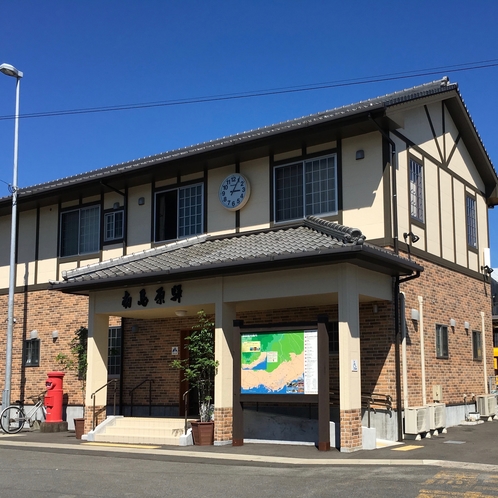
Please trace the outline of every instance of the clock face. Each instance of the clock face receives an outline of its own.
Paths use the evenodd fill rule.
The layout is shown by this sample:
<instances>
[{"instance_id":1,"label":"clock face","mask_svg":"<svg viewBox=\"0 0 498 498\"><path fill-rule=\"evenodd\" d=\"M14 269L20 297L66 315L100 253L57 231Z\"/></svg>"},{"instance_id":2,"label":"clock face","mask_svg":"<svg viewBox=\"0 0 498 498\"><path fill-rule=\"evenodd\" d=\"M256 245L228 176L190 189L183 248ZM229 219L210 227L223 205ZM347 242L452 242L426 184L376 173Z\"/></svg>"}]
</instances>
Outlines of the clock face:
<instances>
[{"instance_id":1,"label":"clock face","mask_svg":"<svg viewBox=\"0 0 498 498\"><path fill-rule=\"evenodd\" d=\"M219 191L219 199L221 203L226 209L234 211L241 209L248 201L250 193L250 186L248 180L242 175L238 173L233 173L225 178L221 184Z\"/></svg>"}]
</instances>

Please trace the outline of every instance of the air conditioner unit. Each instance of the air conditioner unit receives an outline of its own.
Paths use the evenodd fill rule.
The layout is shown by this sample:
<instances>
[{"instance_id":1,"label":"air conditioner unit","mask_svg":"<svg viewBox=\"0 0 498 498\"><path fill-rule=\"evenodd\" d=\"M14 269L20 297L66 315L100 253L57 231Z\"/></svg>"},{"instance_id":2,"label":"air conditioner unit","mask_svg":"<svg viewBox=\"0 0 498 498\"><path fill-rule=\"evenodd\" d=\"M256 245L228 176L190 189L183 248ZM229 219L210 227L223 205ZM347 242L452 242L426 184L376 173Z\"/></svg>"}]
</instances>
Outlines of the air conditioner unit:
<instances>
[{"instance_id":1,"label":"air conditioner unit","mask_svg":"<svg viewBox=\"0 0 498 498\"><path fill-rule=\"evenodd\" d=\"M496 413L497 403L495 395L490 394L488 395L480 395L476 397L477 405L477 411L480 413L481 417L493 417Z\"/></svg>"},{"instance_id":2,"label":"air conditioner unit","mask_svg":"<svg viewBox=\"0 0 498 498\"><path fill-rule=\"evenodd\" d=\"M444 429L446 426L446 407L444 403L435 403L427 405L429 413L429 426L430 430Z\"/></svg>"},{"instance_id":3,"label":"air conditioner unit","mask_svg":"<svg viewBox=\"0 0 498 498\"><path fill-rule=\"evenodd\" d=\"M422 407L413 407L405 408L405 434L418 434L430 431L429 430L429 418L428 420L429 411L428 406Z\"/></svg>"}]
</instances>

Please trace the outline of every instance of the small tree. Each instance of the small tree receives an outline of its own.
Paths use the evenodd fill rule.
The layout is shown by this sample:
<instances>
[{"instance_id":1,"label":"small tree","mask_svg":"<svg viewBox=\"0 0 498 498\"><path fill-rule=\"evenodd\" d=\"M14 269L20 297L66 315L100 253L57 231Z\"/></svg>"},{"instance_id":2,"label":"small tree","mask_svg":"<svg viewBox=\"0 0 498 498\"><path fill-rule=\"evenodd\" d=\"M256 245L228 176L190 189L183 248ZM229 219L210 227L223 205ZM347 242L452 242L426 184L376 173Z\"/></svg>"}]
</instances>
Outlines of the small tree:
<instances>
[{"instance_id":1,"label":"small tree","mask_svg":"<svg viewBox=\"0 0 498 498\"><path fill-rule=\"evenodd\" d=\"M87 363L88 328L84 327L80 327L76 332L70 343L70 350L71 356L64 353L58 353L55 358L56 362L65 370L71 370L77 372L78 379L82 381L82 391L84 391L86 383Z\"/></svg>"},{"instance_id":2,"label":"small tree","mask_svg":"<svg viewBox=\"0 0 498 498\"><path fill-rule=\"evenodd\" d=\"M194 387L197 388L199 404L199 413L201 422L211 421L213 412L212 407L212 394L214 386L214 377L217 371L218 363L215 359L214 347L215 343L214 335L215 327L214 323L202 310L197 313L198 321L192 328L192 333L186 339L185 349L189 351L189 358L181 360L173 360L172 367L184 371L184 378L189 384L190 388Z\"/></svg>"}]
</instances>

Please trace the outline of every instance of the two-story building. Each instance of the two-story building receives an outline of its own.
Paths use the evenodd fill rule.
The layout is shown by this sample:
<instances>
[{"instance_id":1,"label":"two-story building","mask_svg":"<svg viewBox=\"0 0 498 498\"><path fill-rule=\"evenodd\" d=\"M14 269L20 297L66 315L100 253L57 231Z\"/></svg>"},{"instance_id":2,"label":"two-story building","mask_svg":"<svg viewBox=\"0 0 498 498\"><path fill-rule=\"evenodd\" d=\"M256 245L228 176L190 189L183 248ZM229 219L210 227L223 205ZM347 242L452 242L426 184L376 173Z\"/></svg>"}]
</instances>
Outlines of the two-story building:
<instances>
[{"instance_id":1,"label":"two-story building","mask_svg":"<svg viewBox=\"0 0 498 498\"><path fill-rule=\"evenodd\" d=\"M170 366L173 359L183 356L183 344L201 308L214 317L218 367L214 391L215 440L219 445L240 438L240 415L244 413L244 437L265 438L264 429L247 425L261 413L283 427L289 420L317 419L316 396L303 391L302 398L268 396L268 402L240 402L240 345L233 324L246 328L279 326L309 330L318 322L326 323L328 341L327 388L330 393L330 417L337 427L336 445L346 452L362 448L362 428L368 418L379 436L398 439L402 433L415 435L463 421L471 395L486 395L494 372L489 267L488 209L498 203L498 178L456 85L445 79L343 107L189 147L22 189L19 194L14 343L13 393L28 394L39 389L58 352L65 350L78 327L89 326L86 405L107 406L106 388L91 396L113 376L118 376L120 413L131 415L131 390L144 381L147 387L134 391L134 415L149 409L154 416L181 416L185 411L180 373ZM6 310L9 266L10 198L0 199L0 306ZM69 371L65 379L68 413L82 404L79 380ZM373 413L365 409L365 399L391 400ZM444 411L445 422L429 420L435 404ZM273 350L265 360L286 363ZM87 430L91 428L91 411L86 410Z\"/></svg>"}]
</instances>

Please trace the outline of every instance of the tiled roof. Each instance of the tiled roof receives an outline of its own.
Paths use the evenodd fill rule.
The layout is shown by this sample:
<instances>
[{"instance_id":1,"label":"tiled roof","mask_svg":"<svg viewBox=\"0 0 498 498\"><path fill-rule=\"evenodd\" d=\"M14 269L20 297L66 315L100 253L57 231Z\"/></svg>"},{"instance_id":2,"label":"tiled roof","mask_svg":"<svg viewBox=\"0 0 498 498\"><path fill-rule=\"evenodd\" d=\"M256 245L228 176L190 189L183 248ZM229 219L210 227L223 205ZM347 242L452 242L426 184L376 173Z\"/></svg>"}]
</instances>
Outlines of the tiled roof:
<instances>
[{"instance_id":1,"label":"tiled roof","mask_svg":"<svg viewBox=\"0 0 498 498\"><path fill-rule=\"evenodd\" d=\"M449 82L446 76L445 78L411 88L326 111L268 126L191 146L95 170L49 182L20 189L19 195L30 195L54 189L78 184L98 179L102 180L106 177L151 166L155 164L174 160L186 156L190 156L265 137L338 119L367 111L395 105L421 98L458 89L458 84ZM8 198L4 197L0 201Z\"/></svg>"},{"instance_id":2,"label":"tiled roof","mask_svg":"<svg viewBox=\"0 0 498 498\"><path fill-rule=\"evenodd\" d=\"M347 227L311 216L297 225L293 225L251 233L219 237L203 235L183 240L145 251L69 271L63 274L64 282L53 282L53 287L63 290L68 284L72 287L80 285L83 289L86 284L97 281L110 283L115 279L139 280L151 275L179 274L214 269L246 266L256 263L267 263L292 259L296 260L312 256L323 256L355 248L360 251L364 247L381 259L387 257L410 263L389 251L364 243L365 238L360 230ZM414 264L412 271L416 269Z\"/></svg>"}]
</instances>

